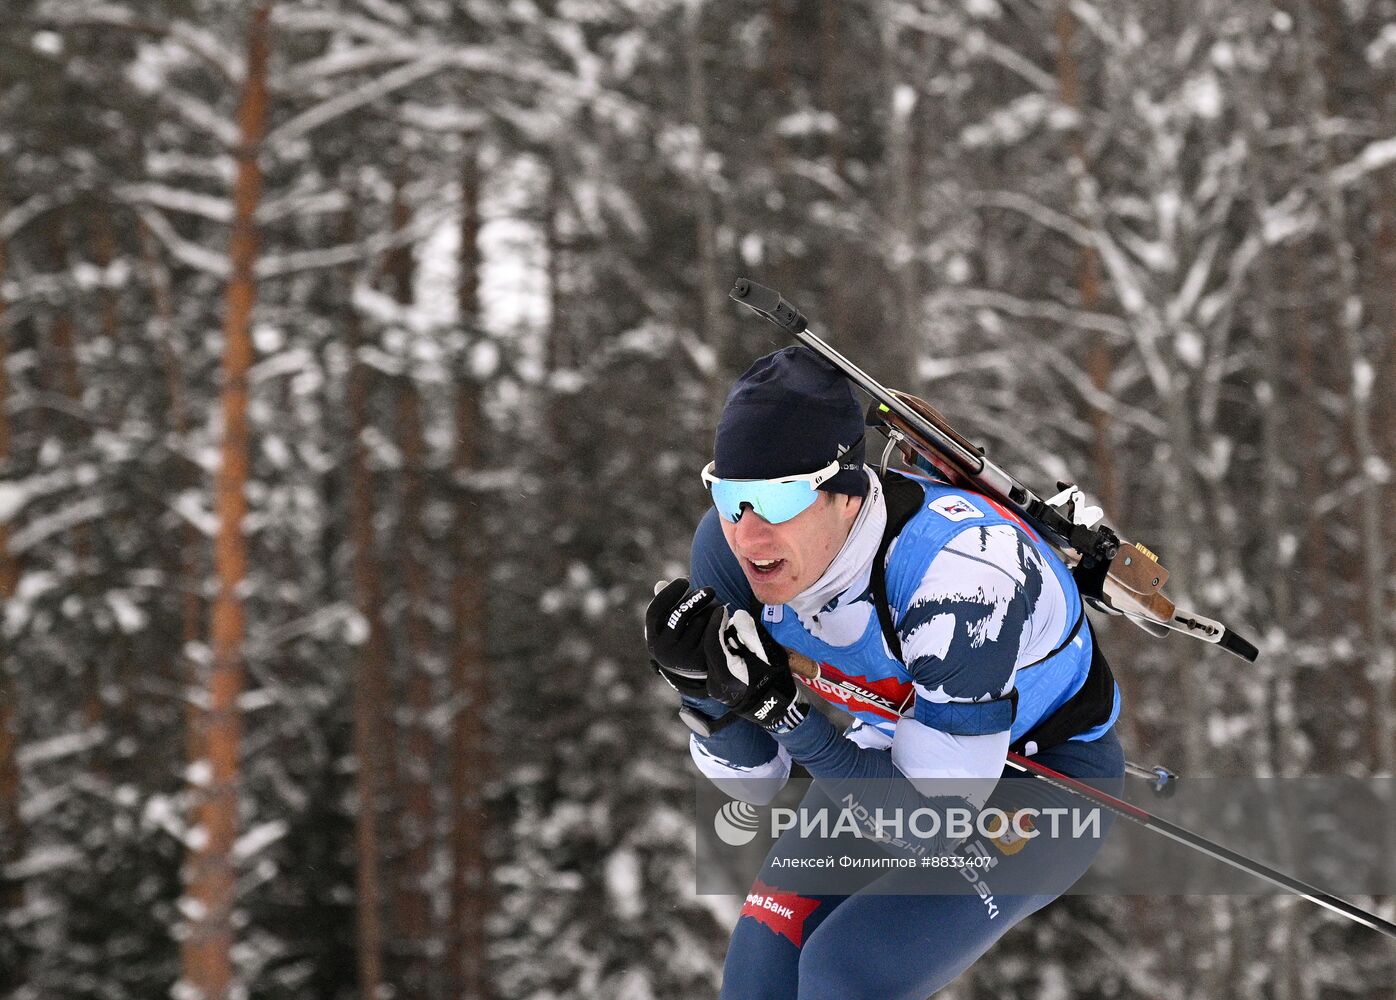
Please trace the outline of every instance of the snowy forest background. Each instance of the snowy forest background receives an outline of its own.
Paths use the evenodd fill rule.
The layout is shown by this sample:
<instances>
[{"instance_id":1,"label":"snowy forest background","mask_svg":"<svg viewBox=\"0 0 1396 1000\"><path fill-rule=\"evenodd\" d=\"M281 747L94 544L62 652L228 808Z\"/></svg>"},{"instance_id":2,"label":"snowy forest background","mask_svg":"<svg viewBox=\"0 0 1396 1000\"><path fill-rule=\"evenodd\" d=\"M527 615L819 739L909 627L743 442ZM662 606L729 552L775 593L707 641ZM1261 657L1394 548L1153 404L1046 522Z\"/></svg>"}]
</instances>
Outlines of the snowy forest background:
<instances>
[{"instance_id":1,"label":"snowy forest background","mask_svg":"<svg viewBox=\"0 0 1396 1000\"><path fill-rule=\"evenodd\" d=\"M716 409L729 379L781 340L724 298L739 273L779 288L872 373L927 398L1029 484L1080 479L1122 528L1163 555L1174 598L1259 635L1265 654L1253 667L1198 644L1107 627L1106 643L1128 704L1121 731L1129 755L1199 775L1396 772L1392 535L1396 492L1396 3L1391 0L343 0L7 0L0 15L0 593L0 998L42 998L711 998L738 900L693 896L691 770L670 695L645 667L639 619L653 580L683 569ZM1067 898L1013 931L943 997L1361 999L1396 995L1396 957L1385 940L1301 902L1259 898Z\"/></svg>"}]
</instances>

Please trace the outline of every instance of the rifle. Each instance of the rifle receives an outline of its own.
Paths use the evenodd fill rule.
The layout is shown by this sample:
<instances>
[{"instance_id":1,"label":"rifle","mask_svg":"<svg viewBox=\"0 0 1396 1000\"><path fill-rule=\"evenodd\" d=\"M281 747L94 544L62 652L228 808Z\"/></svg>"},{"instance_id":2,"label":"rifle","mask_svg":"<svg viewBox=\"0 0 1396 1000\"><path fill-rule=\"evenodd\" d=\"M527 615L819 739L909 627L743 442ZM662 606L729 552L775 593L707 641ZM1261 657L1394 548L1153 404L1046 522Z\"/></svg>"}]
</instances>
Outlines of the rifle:
<instances>
[{"instance_id":1,"label":"rifle","mask_svg":"<svg viewBox=\"0 0 1396 1000\"><path fill-rule=\"evenodd\" d=\"M896 446L908 464L940 472L952 483L984 494L1001 503L1039 532L1071 569L1084 598L1104 612L1123 615L1152 635L1161 636L1172 630L1212 643L1252 663L1257 659L1259 648L1223 623L1177 607L1161 590L1170 573L1146 546L1126 540L1107 525L1094 523L1083 515L1084 497L1073 484L1059 484L1060 493L1046 501L988 458L983 449L971 444L930 404L914 395L885 387L813 332L804 316L775 290L744 279L738 279L729 296L783 329L838 370L872 398L867 422L886 433L890 448Z\"/></svg>"}]
</instances>

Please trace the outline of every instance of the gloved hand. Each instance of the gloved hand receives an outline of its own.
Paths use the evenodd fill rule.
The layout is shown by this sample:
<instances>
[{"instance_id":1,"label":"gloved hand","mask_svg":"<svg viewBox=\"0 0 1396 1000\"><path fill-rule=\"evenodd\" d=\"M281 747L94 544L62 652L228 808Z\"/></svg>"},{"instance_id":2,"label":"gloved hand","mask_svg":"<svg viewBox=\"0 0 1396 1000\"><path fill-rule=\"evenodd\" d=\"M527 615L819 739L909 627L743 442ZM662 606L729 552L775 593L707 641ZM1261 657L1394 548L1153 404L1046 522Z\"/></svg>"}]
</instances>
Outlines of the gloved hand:
<instances>
[{"instance_id":1,"label":"gloved hand","mask_svg":"<svg viewBox=\"0 0 1396 1000\"><path fill-rule=\"evenodd\" d=\"M707 692L734 712L772 732L787 732L805 718L805 710L797 701L797 686L785 651L747 611L739 610L729 615L724 606L720 615L713 615L704 633L703 644L708 666Z\"/></svg>"},{"instance_id":2,"label":"gloved hand","mask_svg":"<svg viewBox=\"0 0 1396 1000\"><path fill-rule=\"evenodd\" d=\"M690 592L688 578L679 578L666 584L662 580L656 585L655 594L646 611L645 626L646 645L651 657L651 665L661 677L681 694L700 699L707 697L707 659L703 647L703 634L720 607L716 602L714 589L707 587Z\"/></svg>"}]
</instances>

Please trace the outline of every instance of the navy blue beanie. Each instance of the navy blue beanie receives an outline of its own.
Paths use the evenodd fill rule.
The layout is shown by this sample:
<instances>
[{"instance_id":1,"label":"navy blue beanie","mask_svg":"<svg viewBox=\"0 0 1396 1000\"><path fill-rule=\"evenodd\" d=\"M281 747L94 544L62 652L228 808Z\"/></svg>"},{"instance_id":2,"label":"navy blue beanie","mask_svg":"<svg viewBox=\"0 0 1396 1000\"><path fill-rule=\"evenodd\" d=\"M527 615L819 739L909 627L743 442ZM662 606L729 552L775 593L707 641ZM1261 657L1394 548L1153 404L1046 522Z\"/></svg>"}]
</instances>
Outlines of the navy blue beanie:
<instances>
[{"instance_id":1,"label":"navy blue beanie","mask_svg":"<svg viewBox=\"0 0 1396 1000\"><path fill-rule=\"evenodd\" d=\"M714 453L716 476L732 479L769 479L815 472L841 457L843 470L819 488L828 491L865 497L869 485L863 467L865 453L863 412L846 377L807 348L798 344L758 359L737 381L729 394L717 428Z\"/></svg>"}]
</instances>

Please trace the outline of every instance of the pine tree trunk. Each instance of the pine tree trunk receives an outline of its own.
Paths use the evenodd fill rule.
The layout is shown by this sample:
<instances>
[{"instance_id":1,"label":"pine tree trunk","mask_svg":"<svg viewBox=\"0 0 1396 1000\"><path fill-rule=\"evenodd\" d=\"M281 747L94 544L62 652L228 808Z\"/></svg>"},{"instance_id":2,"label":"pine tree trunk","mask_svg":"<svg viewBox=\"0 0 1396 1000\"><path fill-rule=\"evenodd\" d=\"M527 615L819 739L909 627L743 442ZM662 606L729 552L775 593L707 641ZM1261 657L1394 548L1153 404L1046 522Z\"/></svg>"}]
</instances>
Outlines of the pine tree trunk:
<instances>
[{"instance_id":1,"label":"pine tree trunk","mask_svg":"<svg viewBox=\"0 0 1396 1000\"><path fill-rule=\"evenodd\" d=\"M768 69L769 77L769 98L772 103L771 121L777 121L790 105L792 96L790 68L794 49L790 7L795 0L767 0L768 16L770 31ZM775 200L783 197L788 181L790 155L786 140L776 128L768 128L769 143L768 152L771 175L771 190L768 198ZM777 239L780 231L768 233L763 253L765 269L771 274L777 289L792 295L791 283L792 269L789 264L785 242ZM733 376L744 367L739 365L732 371Z\"/></svg>"},{"instance_id":2,"label":"pine tree trunk","mask_svg":"<svg viewBox=\"0 0 1396 1000\"><path fill-rule=\"evenodd\" d=\"M409 364L397 386L397 415L402 461L402 482L399 551L406 601L402 611L406 643L406 734L392 744L406 749L406 761L402 769L403 807L397 833L403 859L395 892L396 938L404 957L401 986L406 996L431 997L431 957L434 951L429 886L433 847L433 762L437 756L431 737L428 717L434 704L430 666L433 657L427 611L431 597L424 551L429 547L424 521L425 461L420 398ZM396 302L405 306L413 303L415 270L411 247L396 246L387 260L387 276ZM393 231L400 236L411 219L400 184L393 203Z\"/></svg>"},{"instance_id":3,"label":"pine tree trunk","mask_svg":"<svg viewBox=\"0 0 1396 1000\"><path fill-rule=\"evenodd\" d=\"M26 903L24 882L6 875L7 868L23 857L26 845L25 831L20 814L21 785L17 757L19 741L20 707L17 700L18 691L10 672L11 657L4 639L0 636L0 926ZM8 403L9 399L8 367L9 341L5 315L8 304L0 291L0 478L9 475L12 446ZM9 551L10 522L0 518L0 607L4 607L15 594L19 575L18 561ZM25 979L25 969L19 965L20 955L14 955L12 968L0 968L0 993L6 993L18 987ZM7 245L0 238L0 289L4 285L7 263Z\"/></svg>"},{"instance_id":4,"label":"pine tree trunk","mask_svg":"<svg viewBox=\"0 0 1396 1000\"><path fill-rule=\"evenodd\" d=\"M94 425L84 411L83 387L79 372L75 326L70 309L60 304L49 329L49 344L46 361L49 371L44 376L50 387L70 403L72 434L85 437L91 434ZM89 731L95 731L104 724L105 716L101 695L102 686L98 662L87 657L79 667L82 679L81 724ZM92 599L95 551L90 524L85 522L72 528L72 545L76 564L77 588L87 599ZM71 265L64 218L60 213L49 221L48 237L54 274L65 274ZM85 756L94 773L105 774L105 766L99 754L90 750Z\"/></svg>"},{"instance_id":5,"label":"pine tree trunk","mask_svg":"<svg viewBox=\"0 0 1396 1000\"><path fill-rule=\"evenodd\" d=\"M713 368L708 381L709 408L715 420L725 398L725 372L728 350L726 328L721 309L721 276L718 269L715 198L707 173L710 126L708 107L707 73L702 32L703 5L691 5L684 15L687 40L683 48L688 111L697 134L699 156L691 179L697 228L699 329L699 340L712 351Z\"/></svg>"},{"instance_id":6,"label":"pine tree trunk","mask_svg":"<svg viewBox=\"0 0 1396 1000\"><path fill-rule=\"evenodd\" d=\"M1337 288L1342 300L1337 316L1338 348L1346 376L1348 430L1353 461L1352 477L1361 485L1352 502L1356 508L1359 545L1356 562L1359 614L1364 622L1366 675L1369 681L1373 747L1372 771L1388 775L1396 773L1396 721L1392 698L1396 685L1396 648L1393 644L1388 612L1388 544L1381 511L1385 470L1373 416L1372 392L1376 384L1377 363L1366 343L1363 291L1344 194L1331 177L1336 158L1323 140L1323 153L1315 175L1324 235L1335 258ZM1338 60L1341 26L1331 5L1318 5L1329 40L1318 49L1310 14L1301 15L1300 24L1310 30L1301 32L1311 60L1311 106L1315 121L1341 113L1342 109L1331 107L1336 83L1332 74Z\"/></svg>"},{"instance_id":7,"label":"pine tree trunk","mask_svg":"<svg viewBox=\"0 0 1396 1000\"><path fill-rule=\"evenodd\" d=\"M82 388L79 376L73 320L70 311L59 307L50 330L50 350L48 359L51 365L52 387L79 408L82 402ZM52 266L55 273L61 275L66 273L70 266L70 258L63 216L57 215L49 221L48 233Z\"/></svg>"},{"instance_id":8,"label":"pine tree trunk","mask_svg":"<svg viewBox=\"0 0 1396 1000\"><path fill-rule=\"evenodd\" d=\"M186 522L180 527L176 561L170 575L176 580L180 603L180 643L168 668L169 679L174 686L197 690L199 686L199 667L187 654L204 632L204 603L201 596L205 571L203 541L196 527ZM141 222L139 232L142 258L155 309L161 358L163 362L170 423L177 442L186 442L189 434L189 410L180 354L175 345L175 308L168 270L160 262L153 233ZM192 761L205 759L206 753L203 738L203 713L197 706L197 699L189 698L186 725L186 758ZM170 484L171 495L197 487L196 476L182 463Z\"/></svg>"},{"instance_id":9,"label":"pine tree trunk","mask_svg":"<svg viewBox=\"0 0 1396 1000\"><path fill-rule=\"evenodd\" d=\"M1294 352L1295 380L1305 390L1295 409L1300 424L1296 434L1301 463L1299 497L1307 516L1302 526L1300 553L1301 557L1300 575L1311 598L1332 593L1333 578L1329 544L1326 534L1326 518L1316 512L1315 504L1326 491L1326 465L1328 453L1323 436L1324 408L1319 400L1325 389L1324 372L1314 349L1324 338L1317 312L1306 303L1299 309L1295 324L1297 334ZM1291 281L1314 281L1317 277L1296 249L1291 248L1286 255L1288 265L1285 269ZM1315 610L1312 599L1302 608L1311 619ZM1320 767L1332 766L1330 761Z\"/></svg>"},{"instance_id":10,"label":"pine tree trunk","mask_svg":"<svg viewBox=\"0 0 1396 1000\"><path fill-rule=\"evenodd\" d=\"M922 277L918 263L922 241L922 200L924 152L918 148L924 135L925 101L919 72L908 70L901 53L902 37L895 0L882 0L878 12L881 36L878 57L889 124L885 157L885 169L879 189L883 192L882 211L890 226L890 238L880 254L880 265L889 278L892 328L897 334L878 338L877 360L889 374L895 372L909 392L922 390L913 362L927 344L921 326ZM917 34L915 47L925 46L925 34Z\"/></svg>"},{"instance_id":11,"label":"pine tree trunk","mask_svg":"<svg viewBox=\"0 0 1396 1000\"><path fill-rule=\"evenodd\" d=\"M118 630L112 634L103 651L100 668L93 670L94 685L103 697L92 701L101 705L100 721L105 725L108 745L115 747L138 729L138 701L132 693L143 681L137 664L133 638ZM91 210L87 235L94 261L103 273L103 281L99 289L98 328L106 350L116 357L121 351L120 300L116 290L108 283L118 250L117 238L111 224L111 206L102 200ZM100 547L94 544L93 583L95 592L104 584L97 575L106 567L110 558L106 538L126 536L139 529L136 512L129 508L115 513L104 525L104 530L95 534ZM128 404L124 388L107 389L93 401L94 423L111 428L120 428L126 419ZM114 781L123 782L132 778L129 763L113 753L106 766ZM93 387L101 387L101 380L93 378Z\"/></svg>"},{"instance_id":12,"label":"pine tree trunk","mask_svg":"<svg viewBox=\"0 0 1396 1000\"><path fill-rule=\"evenodd\" d=\"M1291 538L1299 529L1290 515L1293 474L1285 441L1293 429L1287 418L1292 409L1289 394L1290 347L1272 318L1278 281L1271 257L1263 252L1255 265L1255 280L1251 306L1251 328L1260 349L1260 377L1256 386L1261 427L1260 513L1263 537L1274 539ZM1295 604L1291 581L1294 552L1283 552L1278 544L1265 547L1266 615L1272 624L1262 643L1261 671L1264 678L1264 697L1257 700L1255 753L1260 772L1280 777L1294 772L1295 719L1293 661L1285 628L1294 620ZM1280 941L1273 976L1274 1000L1291 1000L1301 994L1300 965L1308 944L1297 930L1298 911L1294 905L1271 903L1276 909L1272 939ZM1259 164L1252 158L1248 172L1253 227L1262 228L1268 198ZM1247 135L1253 148L1260 148L1258 135ZM1274 823L1271 828L1284 837L1284 824Z\"/></svg>"},{"instance_id":13,"label":"pine tree trunk","mask_svg":"<svg viewBox=\"0 0 1396 1000\"><path fill-rule=\"evenodd\" d=\"M450 914L453 1000L491 1000L494 994L489 981L485 920L494 906L487 850L489 823L485 793L492 767L488 754L489 690L485 646L485 582L488 572L481 546L485 526L479 515L484 509L467 487L480 462L479 435L483 420L475 374L466 368L457 380L454 476L456 487L467 490L455 506L452 603L455 638L451 664L451 702L459 706L454 720L450 774L452 881ZM476 152L467 156L462 177L462 213L458 297L460 321L473 329L471 339L478 335L480 252L480 176Z\"/></svg>"},{"instance_id":14,"label":"pine tree trunk","mask_svg":"<svg viewBox=\"0 0 1396 1000\"><path fill-rule=\"evenodd\" d=\"M108 278L106 273L113 263L117 252L117 239L111 223L111 206L103 201L94 211L92 221L94 233L94 260ZM104 336L114 342L120 339L120 321L119 298L115 290L105 281L100 292L101 306L101 326Z\"/></svg>"},{"instance_id":15,"label":"pine tree trunk","mask_svg":"<svg viewBox=\"0 0 1396 1000\"><path fill-rule=\"evenodd\" d=\"M233 852L236 837L241 726L239 699L243 686L244 611L241 592L247 569L246 543L242 531L249 471L248 374L252 361L251 319L256 293L254 269L258 246L255 216L263 184L258 157L267 117L267 68L271 0L264 0L252 11L247 41L247 75L238 108L239 143L229 255L230 274L225 303L222 401L223 439L214 493L218 526L213 555L217 589L210 622L211 669L206 729L208 785L194 788L201 840L191 847L186 870L186 896L189 925L183 947L183 979L205 1000L228 1000L233 994L234 911L236 882Z\"/></svg>"},{"instance_id":16,"label":"pine tree trunk","mask_svg":"<svg viewBox=\"0 0 1396 1000\"><path fill-rule=\"evenodd\" d=\"M545 363L548 373L555 373L570 365L570 353L564 340L566 326L564 318L568 299L562 285L565 247L558 223L562 208L563 188L559 166L555 163L550 166L544 210L544 233L549 304Z\"/></svg>"},{"instance_id":17,"label":"pine tree trunk","mask_svg":"<svg viewBox=\"0 0 1396 1000\"><path fill-rule=\"evenodd\" d=\"M403 858L397 887L396 935L404 955L402 987L408 996L430 997L431 957L434 952L429 885L433 848L433 763L437 756L431 737L429 716L434 704L430 666L433 656L426 613L430 595L427 561L421 555L427 544L424 521L424 448L419 396L408 375L398 389L397 412L402 453L401 569L406 601L403 611L408 657L405 665L407 714L405 739L396 744L405 747L407 758L400 770L403 781L403 807L397 833Z\"/></svg>"},{"instance_id":18,"label":"pine tree trunk","mask_svg":"<svg viewBox=\"0 0 1396 1000\"><path fill-rule=\"evenodd\" d=\"M769 54L768 62L769 84L779 99L789 95L790 43L790 14L788 9L792 0L768 0L768 19L770 27Z\"/></svg>"},{"instance_id":19,"label":"pine tree trunk","mask_svg":"<svg viewBox=\"0 0 1396 1000\"><path fill-rule=\"evenodd\" d=\"M1058 0L1056 22L1058 91L1062 103L1077 113L1080 124L1068 134L1068 156L1082 171L1088 167L1085 139L1085 115L1080 79L1080 69L1075 50L1076 22L1068 0ZM1109 519L1119 518L1122 514L1116 479L1114 452L1111 441L1112 416L1106 409L1087 403L1091 430L1090 463L1090 483ZM1094 247L1084 245L1078 249L1077 286L1080 309L1091 314L1100 310L1102 298L1102 280L1100 258ZM1109 394L1114 362L1110 350L1102 335L1094 335L1086 353L1086 371L1093 387L1103 398ZM1121 641L1122 631L1116 619L1098 623L1097 632L1108 648ZM1132 717L1127 713L1119 722L1120 732L1126 743L1138 743ZM1119 659L1114 669L1125 678L1125 688L1130 687L1128 662Z\"/></svg>"},{"instance_id":20,"label":"pine tree trunk","mask_svg":"<svg viewBox=\"0 0 1396 1000\"><path fill-rule=\"evenodd\" d=\"M1374 418L1378 443L1387 477L1384 489L1379 490L1381 521L1387 525L1396 524L1396 393L1390 388L1396 385L1396 181L1387 173L1381 181L1382 222L1379 237L1380 248L1378 281L1386 293L1388 311L1379 327L1383 331L1376 361L1377 369ZM1396 618L1396 608L1388 603L1388 622Z\"/></svg>"},{"instance_id":21,"label":"pine tree trunk","mask_svg":"<svg viewBox=\"0 0 1396 1000\"><path fill-rule=\"evenodd\" d=\"M821 0L817 8L818 26L818 58L816 62L820 100L824 111L834 118L836 125L827 136L827 154L833 170L840 180L846 179L848 154L841 110L844 100L844 53L848 41L840 31L840 0ZM859 261L850 239L836 227L831 227L824 232L828 279L826 283L825 314L829 328L853 337L857 331L850 328L858 311L850 308L850 300L864 288L866 280L859 272ZM896 338L878 337L872 339L880 354L899 345ZM904 369L888 364L887 371L899 371Z\"/></svg>"},{"instance_id":22,"label":"pine tree trunk","mask_svg":"<svg viewBox=\"0 0 1396 1000\"><path fill-rule=\"evenodd\" d=\"M1076 45L1076 20L1069 0L1057 0L1055 25L1058 96L1064 105L1077 113L1078 125L1068 133L1067 146L1069 173L1088 169L1085 135L1086 120ZM1118 492L1111 436L1112 415L1105 409L1087 402L1087 419L1091 429L1089 484L1111 522L1123 515ZM1100 256L1092 245L1077 248L1076 281L1079 308L1087 313L1100 311L1103 296ZM1101 398L1108 396L1114 363L1109 347L1100 334L1093 334L1085 354L1086 375ZM1143 897L1132 897L1127 905L1133 932L1150 935L1160 932L1165 915ZM1115 617L1093 622L1097 639L1107 651L1129 648L1129 640L1133 638ZM1142 685L1132 683L1130 675L1136 670L1131 657L1117 656L1110 661L1124 691L1142 691ZM1133 713L1125 711L1116 724L1123 744L1138 747L1142 742Z\"/></svg>"},{"instance_id":23,"label":"pine tree trunk","mask_svg":"<svg viewBox=\"0 0 1396 1000\"><path fill-rule=\"evenodd\" d=\"M1068 0L1059 0L1056 19L1058 88L1062 103L1076 112L1082 124L1070 132L1068 153L1071 160L1083 169L1087 167L1084 127L1084 112L1078 63L1074 47L1076 24ZM1113 453L1110 440L1111 415L1099 406L1089 406L1089 417L1092 430L1092 484L1109 516L1118 517L1120 512ZM1095 313L1101 306L1101 273L1099 257L1094 247L1086 246L1078 250L1078 290L1081 310ZM1102 394L1108 393L1114 363L1107 346L1098 334L1091 342L1087 355L1087 372L1095 389Z\"/></svg>"},{"instance_id":24,"label":"pine tree trunk","mask_svg":"<svg viewBox=\"0 0 1396 1000\"><path fill-rule=\"evenodd\" d=\"M1385 467L1380 455L1373 419L1372 390L1375 384L1375 364L1364 342L1364 311L1354 248L1347 234L1346 212L1342 195L1330 182L1325 193L1326 219L1338 259L1343 302L1339 317L1340 348L1350 379L1348 386L1348 421L1354 460L1354 476L1361 484L1361 492L1354 496L1360 539L1358 556L1360 600L1366 643L1367 676L1371 683L1371 717L1375 744L1371 770L1388 775L1396 773L1396 719L1393 715L1393 683L1396 679L1396 650L1392 644L1387 595L1388 542L1381 516L1382 489Z\"/></svg>"},{"instance_id":25,"label":"pine tree trunk","mask_svg":"<svg viewBox=\"0 0 1396 1000\"><path fill-rule=\"evenodd\" d=\"M349 525L356 606L367 633L358 652L353 697L356 810L355 814L357 971L360 1000L376 1000L383 992L383 951L384 947L381 814L385 788L384 761L386 730L384 715L387 692L387 647L382 615L382 589L376 550L373 507L374 485L369 469L365 433L369 425L369 408L373 370L358 356L364 344L360 319L353 305L347 305L344 318L351 361L347 398L351 435L349 462ZM345 214L342 242L353 240L355 205Z\"/></svg>"}]
</instances>

